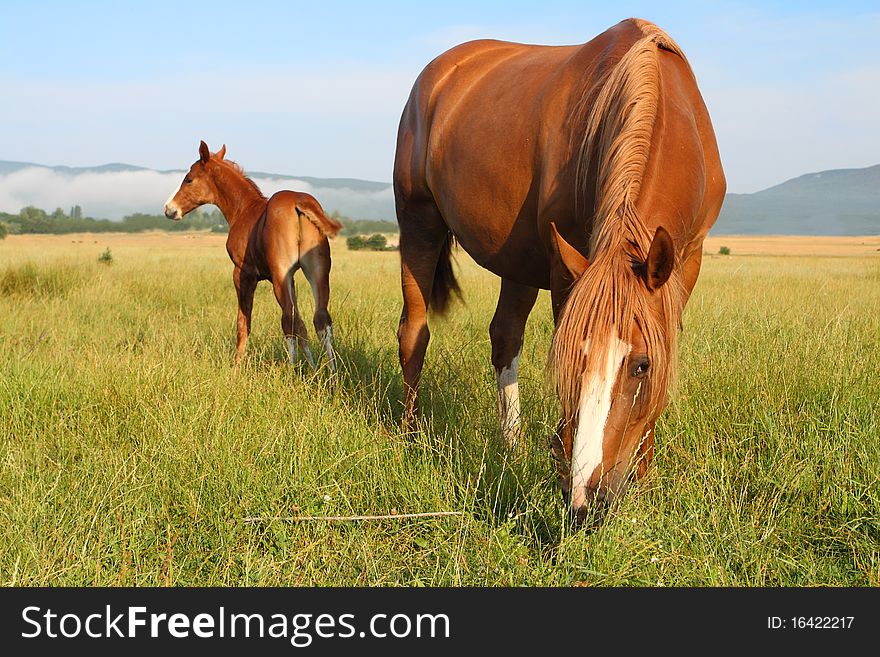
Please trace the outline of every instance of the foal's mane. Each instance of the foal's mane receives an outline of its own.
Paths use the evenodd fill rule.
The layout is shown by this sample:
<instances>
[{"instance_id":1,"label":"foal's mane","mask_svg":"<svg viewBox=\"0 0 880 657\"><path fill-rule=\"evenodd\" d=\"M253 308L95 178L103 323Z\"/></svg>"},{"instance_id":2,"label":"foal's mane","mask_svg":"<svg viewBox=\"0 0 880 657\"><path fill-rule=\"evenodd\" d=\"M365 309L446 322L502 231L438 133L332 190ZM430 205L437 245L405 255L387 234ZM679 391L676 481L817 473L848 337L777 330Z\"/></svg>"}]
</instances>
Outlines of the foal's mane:
<instances>
[{"instance_id":1,"label":"foal's mane","mask_svg":"<svg viewBox=\"0 0 880 657\"><path fill-rule=\"evenodd\" d=\"M232 160L224 159L220 160L214 160L221 165L221 170L233 173L236 177L241 179L249 185L256 194L258 194L260 198L265 200L266 196L262 192L258 186L245 172L241 166Z\"/></svg>"},{"instance_id":2,"label":"foal's mane","mask_svg":"<svg viewBox=\"0 0 880 657\"><path fill-rule=\"evenodd\" d=\"M678 265L667 282L652 294L660 295L662 315L652 310L646 285L633 273L633 265L645 261L653 236L635 210L649 154L660 95L660 69L658 48L669 51L687 61L677 44L655 24L638 19L628 19L643 33L617 63L607 68L593 86L586 86L581 104L585 129L575 146L579 196L588 197L589 185L595 185L595 208L589 246L589 266L573 286L559 320L551 349L551 362L565 419L572 420L578 410L583 373L597 371L600 358L607 353L612 337L629 341L628 329L636 322L644 334L652 365L642 399L653 405L662 404L670 381L676 374L677 335L684 298ZM584 339L589 335L590 351L585 354Z\"/></svg>"}]
</instances>

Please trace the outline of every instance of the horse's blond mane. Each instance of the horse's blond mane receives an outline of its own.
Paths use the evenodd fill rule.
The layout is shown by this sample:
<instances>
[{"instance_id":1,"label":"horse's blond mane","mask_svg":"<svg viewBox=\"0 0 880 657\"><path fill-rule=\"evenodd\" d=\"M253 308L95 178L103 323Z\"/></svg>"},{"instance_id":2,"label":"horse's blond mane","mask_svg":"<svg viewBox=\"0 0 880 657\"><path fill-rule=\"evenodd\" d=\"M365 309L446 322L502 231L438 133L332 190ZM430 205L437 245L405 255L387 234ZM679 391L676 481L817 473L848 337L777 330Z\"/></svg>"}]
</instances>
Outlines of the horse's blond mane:
<instances>
[{"instance_id":1,"label":"horse's blond mane","mask_svg":"<svg viewBox=\"0 0 880 657\"><path fill-rule=\"evenodd\" d=\"M559 320L551 349L551 361L565 418L572 420L580 403L581 383L584 372L597 370L599 357L608 351L611 338L629 339L628 330L635 321L644 335L652 364L647 389L651 405L662 404L670 381L676 374L677 335L684 298L679 269L676 265L670 280L653 294L660 295L662 317L651 307L644 283L633 272L633 263L645 262L653 236L635 210L650 150L659 101L660 75L658 48L673 52L687 62L680 48L657 25L638 19L629 19L643 33L617 63L609 68L593 87L584 90L585 127L580 143L576 145L579 194L586 196L590 185L595 184L595 208L589 245L590 265L573 287ZM585 354L584 337L590 336L590 350Z\"/></svg>"}]
</instances>

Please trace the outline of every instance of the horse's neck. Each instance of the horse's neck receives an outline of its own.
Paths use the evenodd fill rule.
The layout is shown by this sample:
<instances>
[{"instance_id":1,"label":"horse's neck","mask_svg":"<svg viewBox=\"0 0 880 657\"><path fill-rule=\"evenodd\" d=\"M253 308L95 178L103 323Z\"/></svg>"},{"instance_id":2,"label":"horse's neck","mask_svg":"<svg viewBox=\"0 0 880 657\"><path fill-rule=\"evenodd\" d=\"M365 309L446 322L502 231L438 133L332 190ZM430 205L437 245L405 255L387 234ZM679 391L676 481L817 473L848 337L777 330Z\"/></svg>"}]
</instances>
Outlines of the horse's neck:
<instances>
[{"instance_id":1,"label":"horse's neck","mask_svg":"<svg viewBox=\"0 0 880 657\"><path fill-rule=\"evenodd\" d=\"M235 224L245 221L252 222L258 218L267 203L266 199L259 193L245 180L225 171L223 176L215 179L218 195L216 204L223 214L231 228Z\"/></svg>"}]
</instances>

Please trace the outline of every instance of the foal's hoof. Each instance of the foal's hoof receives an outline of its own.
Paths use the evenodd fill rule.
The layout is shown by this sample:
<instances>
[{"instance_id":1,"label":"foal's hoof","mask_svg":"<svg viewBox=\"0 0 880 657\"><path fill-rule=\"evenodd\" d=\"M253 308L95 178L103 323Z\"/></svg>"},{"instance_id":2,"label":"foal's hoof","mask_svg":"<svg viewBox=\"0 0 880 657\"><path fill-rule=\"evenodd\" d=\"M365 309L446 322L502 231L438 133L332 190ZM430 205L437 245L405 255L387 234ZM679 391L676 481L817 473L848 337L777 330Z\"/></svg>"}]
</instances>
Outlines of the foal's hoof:
<instances>
[{"instance_id":1,"label":"foal's hoof","mask_svg":"<svg viewBox=\"0 0 880 657\"><path fill-rule=\"evenodd\" d=\"M414 441L420 432L418 417L415 413L409 412L405 412L401 422L401 435L410 442Z\"/></svg>"},{"instance_id":2,"label":"foal's hoof","mask_svg":"<svg viewBox=\"0 0 880 657\"><path fill-rule=\"evenodd\" d=\"M521 427L517 426L509 429L502 429L502 439L505 449L512 452L518 451L524 447L523 434Z\"/></svg>"}]
</instances>

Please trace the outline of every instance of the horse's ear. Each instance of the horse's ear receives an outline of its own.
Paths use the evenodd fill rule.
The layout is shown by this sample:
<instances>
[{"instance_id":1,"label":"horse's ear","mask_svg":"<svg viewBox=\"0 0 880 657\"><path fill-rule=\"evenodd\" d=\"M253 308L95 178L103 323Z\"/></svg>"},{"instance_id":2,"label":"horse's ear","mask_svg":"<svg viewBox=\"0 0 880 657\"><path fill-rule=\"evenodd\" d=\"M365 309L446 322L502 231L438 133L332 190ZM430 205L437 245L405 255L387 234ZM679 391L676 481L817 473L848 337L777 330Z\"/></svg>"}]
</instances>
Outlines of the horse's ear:
<instances>
[{"instance_id":1,"label":"horse's ear","mask_svg":"<svg viewBox=\"0 0 880 657\"><path fill-rule=\"evenodd\" d=\"M217 159L222 160L224 159L226 152L226 146L224 143L221 148L215 155Z\"/></svg>"},{"instance_id":2,"label":"horse's ear","mask_svg":"<svg viewBox=\"0 0 880 657\"><path fill-rule=\"evenodd\" d=\"M651 244L645 265L644 274L647 287L651 290L656 290L666 283L672 272L675 262L675 247L671 236L662 226L657 228Z\"/></svg>"},{"instance_id":3,"label":"horse's ear","mask_svg":"<svg viewBox=\"0 0 880 657\"><path fill-rule=\"evenodd\" d=\"M200 143L199 150L200 160L203 164L208 162L210 155L209 149L206 143L202 140Z\"/></svg>"},{"instance_id":4,"label":"horse's ear","mask_svg":"<svg viewBox=\"0 0 880 657\"><path fill-rule=\"evenodd\" d=\"M573 282L578 279L582 275L589 265L589 261L563 238L556 228L555 222L550 222L551 234L551 242L555 264L561 265L567 274L567 277Z\"/></svg>"}]
</instances>

